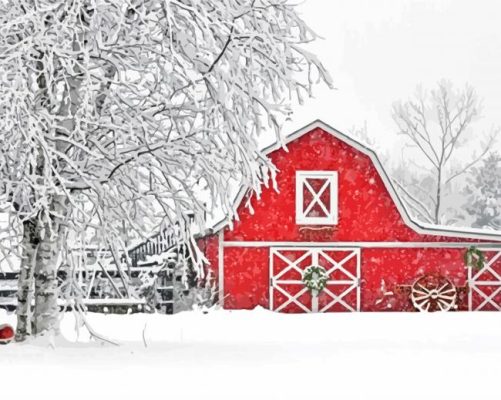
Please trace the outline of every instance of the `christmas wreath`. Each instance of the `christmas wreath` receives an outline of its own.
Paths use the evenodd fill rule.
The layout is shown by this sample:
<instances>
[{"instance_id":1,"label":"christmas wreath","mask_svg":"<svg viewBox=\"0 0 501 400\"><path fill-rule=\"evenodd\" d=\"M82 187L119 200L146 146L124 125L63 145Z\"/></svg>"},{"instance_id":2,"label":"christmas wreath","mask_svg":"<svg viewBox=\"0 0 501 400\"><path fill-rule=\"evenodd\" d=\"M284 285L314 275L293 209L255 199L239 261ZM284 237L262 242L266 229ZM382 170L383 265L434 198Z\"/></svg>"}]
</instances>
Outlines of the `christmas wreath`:
<instances>
[{"instance_id":1,"label":"christmas wreath","mask_svg":"<svg viewBox=\"0 0 501 400\"><path fill-rule=\"evenodd\" d=\"M481 269L484 267L486 261L485 256L481 250L473 246L466 251L466 252L464 256L464 261L466 266Z\"/></svg>"},{"instance_id":2,"label":"christmas wreath","mask_svg":"<svg viewBox=\"0 0 501 400\"><path fill-rule=\"evenodd\" d=\"M318 294L320 292L324 289L328 281L328 273L322 266L313 265L306 268L303 273L302 279L306 287L311 291Z\"/></svg>"}]
</instances>

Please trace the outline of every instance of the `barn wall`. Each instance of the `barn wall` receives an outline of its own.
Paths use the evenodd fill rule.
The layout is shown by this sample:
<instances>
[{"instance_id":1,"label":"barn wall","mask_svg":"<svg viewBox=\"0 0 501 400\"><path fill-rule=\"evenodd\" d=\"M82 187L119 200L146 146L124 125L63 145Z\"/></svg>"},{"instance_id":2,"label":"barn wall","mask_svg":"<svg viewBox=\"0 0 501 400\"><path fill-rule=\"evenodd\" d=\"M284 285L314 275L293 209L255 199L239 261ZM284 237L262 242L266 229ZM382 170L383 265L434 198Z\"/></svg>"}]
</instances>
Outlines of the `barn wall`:
<instances>
[{"instance_id":1,"label":"barn wall","mask_svg":"<svg viewBox=\"0 0 501 400\"><path fill-rule=\"evenodd\" d=\"M425 274L437 273L447 278L457 287L465 287L467 280L467 268L465 268L463 258L464 250L460 249L362 249L362 271L361 275L362 293L362 311L409 311L413 309L409 300L405 285L412 285L415 280ZM461 309L467 309L466 296L461 303Z\"/></svg>"},{"instance_id":2,"label":"barn wall","mask_svg":"<svg viewBox=\"0 0 501 400\"><path fill-rule=\"evenodd\" d=\"M446 277L457 287L465 287L467 280L467 270L464 266L463 259L464 251L459 249L362 249L361 256L361 311L409 311L413 309L409 299L406 285L411 285L418 277L428 273L438 273ZM269 247L253 248L244 248L232 247L225 248L224 255L225 281L225 294L224 307L230 309L251 309L257 306L269 307ZM460 305L460 310L467 310L468 303L465 290Z\"/></svg>"},{"instance_id":3,"label":"barn wall","mask_svg":"<svg viewBox=\"0 0 501 400\"><path fill-rule=\"evenodd\" d=\"M269 263L268 258L269 252L269 248L225 248L224 253L224 308L231 309L251 309L260 306L268 308L269 304Z\"/></svg>"}]
</instances>

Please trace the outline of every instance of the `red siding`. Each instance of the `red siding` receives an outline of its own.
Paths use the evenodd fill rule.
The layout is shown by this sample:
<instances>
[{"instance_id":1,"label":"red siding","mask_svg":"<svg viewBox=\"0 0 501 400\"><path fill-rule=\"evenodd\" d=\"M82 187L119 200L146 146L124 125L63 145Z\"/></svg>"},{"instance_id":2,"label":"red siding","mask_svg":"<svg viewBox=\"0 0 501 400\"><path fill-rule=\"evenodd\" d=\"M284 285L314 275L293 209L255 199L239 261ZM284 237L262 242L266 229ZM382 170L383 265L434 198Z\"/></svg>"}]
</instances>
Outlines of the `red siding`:
<instances>
[{"instance_id":1,"label":"red siding","mask_svg":"<svg viewBox=\"0 0 501 400\"><path fill-rule=\"evenodd\" d=\"M225 240L243 240L250 241L261 240L294 241L440 241L442 238L417 234L403 222L399 212L372 162L369 157L321 129L317 128L287 145L289 152L281 149L274 152L269 156L279 170L277 178L278 192L270 188L264 189L261 200L253 199L254 215L242 204L239 209L240 222L236 223L233 231L226 229ZM339 222L337 226L320 230L296 225L295 220L295 173L299 170L331 170L339 172Z\"/></svg>"},{"instance_id":2,"label":"red siding","mask_svg":"<svg viewBox=\"0 0 501 400\"><path fill-rule=\"evenodd\" d=\"M268 263L268 256L269 252L267 248L226 248L224 252L224 289L225 295L224 304L225 308L234 309L249 309L259 306L268 307L269 278Z\"/></svg>"},{"instance_id":3,"label":"red siding","mask_svg":"<svg viewBox=\"0 0 501 400\"><path fill-rule=\"evenodd\" d=\"M398 290L400 285L411 285L420 275L431 273L438 273L446 277L457 287L465 287L467 280L467 269L464 265L463 258L464 250L460 249L362 249L362 310L369 311L388 311L411 310L412 308L404 287ZM467 305L465 297L460 305L462 309L466 309Z\"/></svg>"}]
</instances>

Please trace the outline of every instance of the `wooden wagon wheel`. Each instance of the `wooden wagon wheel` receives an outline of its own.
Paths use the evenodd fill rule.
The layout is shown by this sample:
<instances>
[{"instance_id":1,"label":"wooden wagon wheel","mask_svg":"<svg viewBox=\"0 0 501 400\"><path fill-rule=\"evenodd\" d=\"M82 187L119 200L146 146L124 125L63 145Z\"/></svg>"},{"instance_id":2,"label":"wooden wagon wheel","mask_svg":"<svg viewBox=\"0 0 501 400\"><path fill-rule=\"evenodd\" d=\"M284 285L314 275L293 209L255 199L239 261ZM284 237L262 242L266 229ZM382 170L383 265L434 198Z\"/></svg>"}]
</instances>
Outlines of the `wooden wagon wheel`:
<instances>
[{"instance_id":1,"label":"wooden wagon wheel","mask_svg":"<svg viewBox=\"0 0 501 400\"><path fill-rule=\"evenodd\" d=\"M430 274L432 275L425 275L417 279L413 284L411 288L411 300L415 308L419 311L423 312L444 311L448 311L456 307L457 291L455 287L450 280L440 275Z\"/></svg>"}]
</instances>

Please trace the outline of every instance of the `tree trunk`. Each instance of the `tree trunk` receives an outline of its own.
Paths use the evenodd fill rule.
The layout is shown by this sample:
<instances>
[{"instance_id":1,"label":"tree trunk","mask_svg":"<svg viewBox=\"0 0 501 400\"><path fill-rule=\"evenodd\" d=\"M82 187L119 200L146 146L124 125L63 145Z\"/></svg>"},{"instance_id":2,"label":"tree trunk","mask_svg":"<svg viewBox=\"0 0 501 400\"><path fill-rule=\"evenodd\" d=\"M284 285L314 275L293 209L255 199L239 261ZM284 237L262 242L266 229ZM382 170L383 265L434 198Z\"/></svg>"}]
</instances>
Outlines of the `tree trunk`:
<instances>
[{"instance_id":1,"label":"tree trunk","mask_svg":"<svg viewBox=\"0 0 501 400\"><path fill-rule=\"evenodd\" d=\"M57 273L60 260L62 240L65 232L62 222L60 218L66 214L64 204L65 200L63 196L56 195L52 203L52 208L56 216L52 220L53 235L46 226L45 236L41 240L37 254L35 271L34 275L35 287L35 303L33 323L33 333L37 335L48 332L54 334L58 334L59 330L58 280Z\"/></svg>"},{"instance_id":2,"label":"tree trunk","mask_svg":"<svg viewBox=\"0 0 501 400\"><path fill-rule=\"evenodd\" d=\"M39 243L39 238L36 219L32 219L23 222L23 235L24 253L21 262L21 266L18 281L17 304L17 318L16 341L24 341L31 333L32 313L32 309L31 305L33 297L33 280L37 254Z\"/></svg>"},{"instance_id":3,"label":"tree trunk","mask_svg":"<svg viewBox=\"0 0 501 400\"><path fill-rule=\"evenodd\" d=\"M58 333L58 306L57 302L58 296L58 291L57 272L59 257L59 237L53 238L44 238L39 245L36 261L36 266L34 275L35 287L35 303L33 323L33 334L39 334L48 331Z\"/></svg>"},{"instance_id":4,"label":"tree trunk","mask_svg":"<svg viewBox=\"0 0 501 400\"><path fill-rule=\"evenodd\" d=\"M435 224L440 224L441 205L442 189L442 169L441 167L438 169L437 182L436 201L434 217L435 217Z\"/></svg>"}]
</instances>

